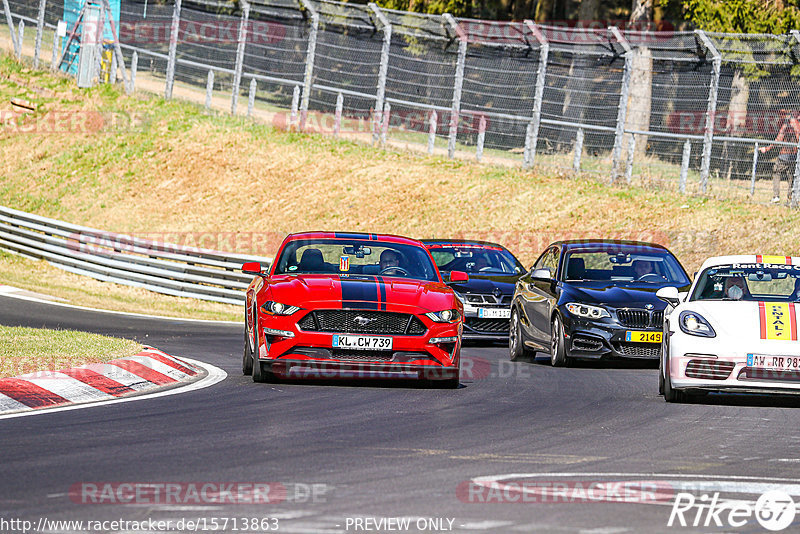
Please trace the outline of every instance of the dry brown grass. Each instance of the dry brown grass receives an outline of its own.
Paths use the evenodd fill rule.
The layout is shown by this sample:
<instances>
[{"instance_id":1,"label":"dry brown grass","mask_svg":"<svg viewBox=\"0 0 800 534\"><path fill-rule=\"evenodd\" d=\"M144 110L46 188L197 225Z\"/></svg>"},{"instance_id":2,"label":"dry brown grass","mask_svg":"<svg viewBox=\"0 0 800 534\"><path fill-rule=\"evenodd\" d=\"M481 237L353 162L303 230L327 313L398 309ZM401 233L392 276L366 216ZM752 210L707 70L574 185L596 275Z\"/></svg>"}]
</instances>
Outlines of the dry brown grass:
<instances>
[{"instance_id":1,"label":"dry brown grass","mask_svg":"<svg viewBox=\"0 0 800 534\"><path fill-rule=\"evenodd\" d=\"M113 231L168 235L192 240L184 232L241 233L247 237L234 243L238 251L271 256L285 233L314 229L384 232L421 237L475 237L503 242L529 266L549 241L564 238L610 237L652 240L670 247L690 271L709 255L733 253L797 254L800 217L796 211L731 201L712 200L649 188L608 187L595 177L569 178L542 170L534 172L448 160L395 149L384 150L319 136L280 132L246 121L220 116L207 116L190 104L164 103L159 99L140 96L113 98L112 106L153 112L148 132L120 132L110 137L49 135L1 136L0 203L77 223ZM106 96L95 94L81 105L110 105Z\"/></svg>"}]
</instances>

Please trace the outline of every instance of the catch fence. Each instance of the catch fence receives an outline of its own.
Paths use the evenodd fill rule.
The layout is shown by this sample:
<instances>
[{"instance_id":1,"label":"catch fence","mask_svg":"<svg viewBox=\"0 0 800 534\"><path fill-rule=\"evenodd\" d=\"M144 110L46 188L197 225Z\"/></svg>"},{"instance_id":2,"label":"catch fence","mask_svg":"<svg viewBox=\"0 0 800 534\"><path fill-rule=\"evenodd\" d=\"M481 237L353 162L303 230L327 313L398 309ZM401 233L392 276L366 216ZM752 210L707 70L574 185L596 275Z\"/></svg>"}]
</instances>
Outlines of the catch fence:
<instances>
[{"instance_id":1,"label":"catch fence","mask_svg":"<svg viewBox=\"0 0 800 534\"><path fill-rule=\"evenodd\" d=\"M129 91L137 87L212 103L227 98L232 113L264 113L278 126L362 137L377 143L396 142L414 144L451 157L472 154L479 160L511 160L524 167L547 166L597 174L608 181L724 198L746 198L756 202L800 203L800 169L794 156L799 141L789 117L800 109L800 35L744 35L571 25L538 25L529 20L514 22L483 21L396 11L376 6L320 0L257 0L233 2L210 0L90 0L102 5L103 49L118 45L119 54L109 53L110 66L97 59L101 81L126 81ZM83 0L3 0L6 37L19 55L33 56L35 62L74 73L79 44L91 34L80 23ZM68 21L66 34L57 30L59 21ZM774 141L782 129L784 140Z\"/></svg>"}]
</instances>

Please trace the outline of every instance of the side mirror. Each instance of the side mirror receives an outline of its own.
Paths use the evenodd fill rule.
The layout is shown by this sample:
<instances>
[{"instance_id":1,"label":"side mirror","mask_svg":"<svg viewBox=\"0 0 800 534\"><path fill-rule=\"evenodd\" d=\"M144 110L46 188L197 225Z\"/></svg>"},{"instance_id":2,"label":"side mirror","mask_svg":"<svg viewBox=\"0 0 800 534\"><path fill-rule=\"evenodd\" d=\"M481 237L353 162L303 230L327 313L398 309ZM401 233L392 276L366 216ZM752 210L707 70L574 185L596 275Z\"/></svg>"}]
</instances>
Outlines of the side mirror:
<instances>
[{"instance_id":1,"label":"side mirror","mask_svg":"<svg viewBox=\"0 0 800 534\"><path fill-rule=\"evenodd\" d=\"M674 307L678 306L682 300L678 291L677 287L668 286L659 289L656 293L656 297L666 302L670 305Z\"/></svg>"},{"instance_id":2,"label":"side mirror","mask_svg":"<svg viewBox=\"0 0 800 534\"><path fill-rule=\"evenodd\" d=\"M540 281L551 282L552 278L551 272L547 269L534 269L531 274L531 278L536 281Z\"/></svg>"},{"instance_id":3,"label":"side mirror","mask_svg":"<svg viewBox=\"0 0 800 534\"><path fill-rule=\"evenodd\" d=\"M262 268L260 262L245 262L242 267L242 271L247 274L258 275L262 275Z\"/></svg>"},{"instance_id":4,"label":"side mirror","mask_svg":"<svg viewBox=\"0 0 800 534\"><path fill-rule=\"evenodd\" d=\"M469 278L468 273L461 271L451 271L449 281L446 282L447 284L464 283L468 282Z\"/></svg>"}]
</instances>

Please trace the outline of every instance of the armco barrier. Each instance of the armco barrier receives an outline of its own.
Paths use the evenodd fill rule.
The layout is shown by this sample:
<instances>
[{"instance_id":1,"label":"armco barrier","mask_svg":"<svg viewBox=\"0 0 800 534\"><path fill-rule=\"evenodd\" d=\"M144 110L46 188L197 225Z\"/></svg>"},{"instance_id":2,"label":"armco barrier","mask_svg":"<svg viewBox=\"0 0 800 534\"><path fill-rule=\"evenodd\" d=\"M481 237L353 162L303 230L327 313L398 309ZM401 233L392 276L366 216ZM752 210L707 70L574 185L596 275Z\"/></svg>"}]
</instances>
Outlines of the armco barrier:
<instances>
[{"instance_id":1,"label":"armco barrier","mask_svg":"<svg viewBox=\"0 0 800 534\"><path fill-rule=\"evenodd\" d=\"M67 223L0 206L0 249L34 259L43 259L60 268L76 274L88 276L99 280L140 287L159 293L231 304L242 304L244 297L244 291L252 277L239 271L243 262L257 261L265 265L271 263L271 258L222 252L158 242L94 229Z\"/></svg>"}]
</instances>

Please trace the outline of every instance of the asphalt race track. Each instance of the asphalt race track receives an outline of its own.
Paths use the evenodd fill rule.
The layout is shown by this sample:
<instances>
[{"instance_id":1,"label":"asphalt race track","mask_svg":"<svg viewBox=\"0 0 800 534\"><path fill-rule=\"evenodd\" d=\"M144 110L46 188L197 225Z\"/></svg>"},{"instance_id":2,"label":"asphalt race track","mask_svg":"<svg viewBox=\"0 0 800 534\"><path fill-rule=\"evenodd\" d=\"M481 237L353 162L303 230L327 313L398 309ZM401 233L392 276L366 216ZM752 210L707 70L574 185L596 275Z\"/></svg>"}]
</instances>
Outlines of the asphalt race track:
<instances>
[{"instance_id":1,"label":"asphalt race track","mask_svg":"<svg viewBox=\"0 0 800 534\"><path fill-rule=\"evenodd\" d=\"M0 296L0 324L75 329L132 338L176 356L196 359L224 369L230 377L213 387L174 396L0 421L0 532L19 532L1 520L120 520L207 520L205 532L246 531L232 518L277 518L276 523L262 524L255 531L302 532L587 532L600 533L722 531L716 527L691 526L697 510L686 514L687 527L667 526L674 498L665 503L619 502L619 494L594 503L570 493L573 502L537 495L521 500L521 483L567 481L572 489L603 481L655 481L674 489L688 483L699 500L705 494L754 501L764 490L764 482L778 482L796 497L800 470L800 399L713 395L689 405L669 405L657 393L657 370L651 365L587 365L553 370L545 359L511 364L503 346L468 346L462 354L473 370L458 390L421 389L412 384L256 384L241 374L242 327L140 318L75 310ZM164 483L270 483L286 489L285 499L261 504L215 504L205 501L92 504L69 494L71 488L87 484L157 484ZM510 490L491 494L468 482L476 477L515 474ZM763 528L753 519L729 532L763 532ZM411 526L404 531L386 518L408 518ZM211 518L228 518L228 528L211 528ZM798 528L800 516L787 531Z\"/></svg>"}]
</instances>

